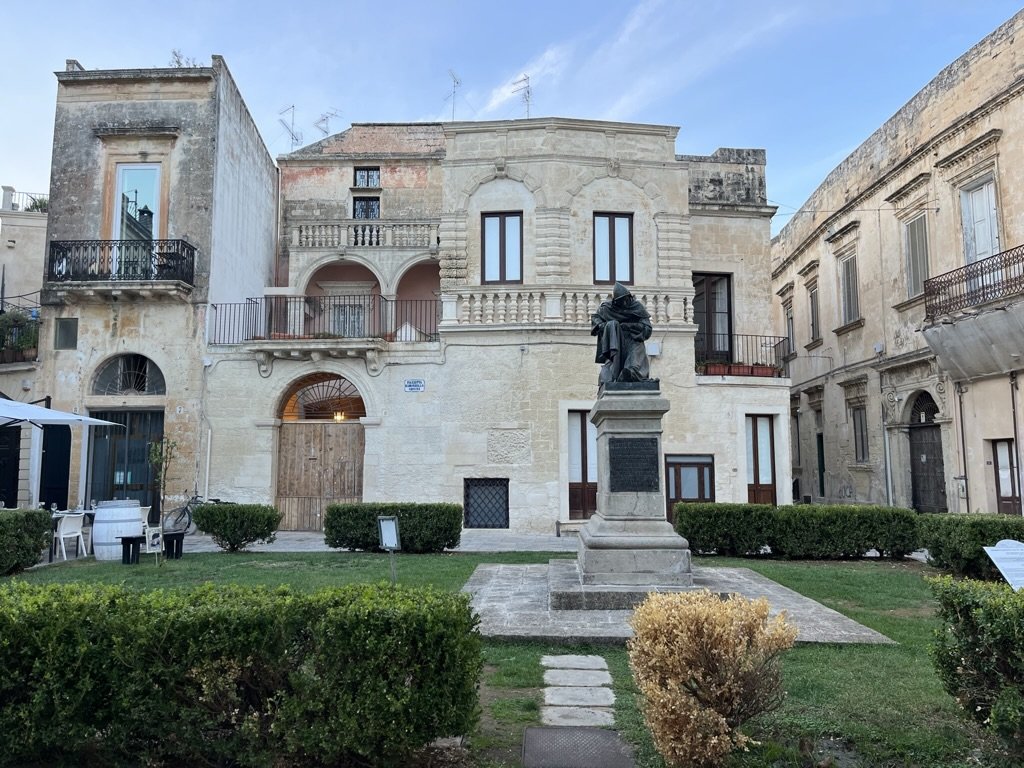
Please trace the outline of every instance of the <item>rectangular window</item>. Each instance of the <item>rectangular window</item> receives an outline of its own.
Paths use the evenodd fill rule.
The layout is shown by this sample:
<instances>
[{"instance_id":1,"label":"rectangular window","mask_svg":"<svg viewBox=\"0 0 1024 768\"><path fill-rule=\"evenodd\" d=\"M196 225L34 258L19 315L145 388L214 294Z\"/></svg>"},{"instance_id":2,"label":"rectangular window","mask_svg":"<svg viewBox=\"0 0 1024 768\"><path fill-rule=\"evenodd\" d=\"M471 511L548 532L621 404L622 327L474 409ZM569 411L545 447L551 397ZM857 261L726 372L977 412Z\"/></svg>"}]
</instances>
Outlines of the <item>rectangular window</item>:
<instances>
[{"instance_id":1,"label":"rectangular window","mask_svg":"<svg viewBox=\"0 0 1024 768\"><path fill-rule=\"evenodd\" d=\"M859 304L859 293L856 258L854 253L840 260L840 292L842 303L842 324L845 325L860 319Z\"/></svg>"},{"instance_id":2,"label":"rectangular window","mask_svg":"<svg viewBox=\"0 0 1024 768\"><path fill-rule=\"evenodd\" d=\"M597 480L597 428L589 421L588 411L574 410L568 412L569 438L569 520L588 519L596 510Z\"/></svg>"},{"instance_id":3,"label":"rectangular window","mask_svg":"<svg viewBox=\"0 0 1024 768\"><path fill-rule=\"evenodd\" d=\"M355 197L353 200L353 219L380 219L380 197Z\"/></svg>"},{"instance_id":4,"label":"rectangular window","mask_svg":"<svg viewBox=\"0 0 1024 768\"><path fill-rule=\"evenodd\" d=\"M800 467L801 463L800 426L799 410L793 410L791 413L791 456L793 467Z\"/></svg>"},{"instance_id":5,"label":"rectangular window","mask_svg":"<svg viewBox=\"0 0 1024 768\"><path fill-rule=\"evenodd\" d=\"M159 200L160 188L160 163L119 163L116 167L115 213L112 240L150 241L159 238L160 226L159 216L160 210Z\"/></svg>"},{"instance_id":6,"label":"rectangular window","mask_svg":"<svg viewBox=\"0 0 1024 768\"><path fill-rule=\"evenodd\" d=\"M509 528L509 478L465 478L464 483L464 528Z\"/></svg>"},{"instance_id":7,"label":"rectangular window","mask_svg":"<svg viewBox=\"0 0 1024 768\"><path fill-rule=\"evenodd\" d=\"M380 171L379 167L357 167L354 171L354 186L362 188L380 188Z\"/></svg>"},{"instance_id":8,"label":"rectangular window","mask_svg":"<svg viewBox=\"0 0 1024 768\"><path fill-rule=\"evenodd\" d=\"M997 496L997 511L1004 514L1021 515L1021 499L1016 466L1016 454L1013 440L1004 439L1002 440L993 440L991 444Z\"/></svg>"},{"instance_id":9,"label":"rectangular window","mask_svg":"<svg viewBox=\"0 0 1024 768\"><path fill-rule=\"evenodd\" d=\"M907 277L908 299L920 295L924 290L924 281L929 277L928 256L927 220L926 214L922 213L905 224L905 246L907 265Z\"/></svg>"},{"instance_id":10,"label":"rectangular window","mask_svg":"<svg viewBox=\"0 0 1024 768\"><path fill-rule=\"evenodd\" d=\"M482 213L482 283L522 283L522 212L510 212L506 213Z\"/></svg>"},{"instance_id":11,"label":"rectangular window","mask_svg":"<svg viewBox=\"0 0 1024 768\"><path fill-rule=\"evenodd\" d=\"M794 314L792 302L788 301L784 306L784 311L786 334L786 347L783 353L784 357L794 353L796 346L795 333Z\"/></svg>"},{"instance_id":12,"label":"rectangular window","mask_svg":"<svg viewBox=\"0 0 1024 768\"><path fill-rule=\"evenodd\" d=\"M818 288L816 284L808 288L808 298L809 320L810 325L809 329L811 342L817 341L821 338L819 314Z\"/></svg>"},{"instance_id":13,"label":"rectangular window","mask_svg":"<svg viewBox=\"0 0 1024 768\"><path fill-rule=\"evenodd\" d=\"M855 461L858 463L866 463L869 459L868 434L867 415L866 406L856 406L851 409L851 414L853 426L855 450Z\"/></svg>"},{"instance_id":14,"label":"rectangular window","mask_svg":"<svg viewBox=\"0 0 1024 768\"><path fill-rule=\"evenodd\" d=\"M774 431L773 417L768 415L746 415L746 443L748 503L776 505L776 498L774 460Z\"/></svg>"},{"instance_id":15,"label":"rectangular window","mask_svg":"<svg viewBox=\"0 0 1024 768\"><path fill-rule=\"evenodd\" d=\"M713 502L715 498L714 481L714 455L665 455L667 514L669 522L673 521L674 504L682 502Z\"/></svg>"},{"instance_id":16,"label":"rectangular window","mask_svg":"<svg viewBox=\"0 0 1024 768\"><path fill-rule=\"evenodd\" d=\"M695 359L696 363L711 362L733 362L731 326L731 275L698 273L693 273L693 279L695 292L693 302L694 323L699 327L695 338Z\"/></svg>"},{"instance_id":17,"label":"rectangular window","mask_svg":"<svg viewBox=\"0 0 1024 768\"><path fill-rule=\"evenodd\" d=\"M599 284L609 284L617 282L624 284L632 284L633 277L632 214L620 213L594 213L594 283Z\"/></svg>"},{"instance_id":18,"label":"rectangular window","mask_svg":"<svg viewBox=\"0 0 1024 768\"><path fill-rule=\"evenodd\" d=\"M991 178L961 191L961 202L965 257L965 262L969 264L995 255L1000 252L995 189L995 183Z\"/></svg>"},{"instance_id":19,"label":"rectangular window","mask_svg":"<svg viewBox=\"0 0 1024 768\"><path fill-rule=\"evenodd\" d=\"M78 318L57 318L55 324L55 333L54 348L57 350L73 350L77 348L78 334Z\"/></svg>"}]
</instances>

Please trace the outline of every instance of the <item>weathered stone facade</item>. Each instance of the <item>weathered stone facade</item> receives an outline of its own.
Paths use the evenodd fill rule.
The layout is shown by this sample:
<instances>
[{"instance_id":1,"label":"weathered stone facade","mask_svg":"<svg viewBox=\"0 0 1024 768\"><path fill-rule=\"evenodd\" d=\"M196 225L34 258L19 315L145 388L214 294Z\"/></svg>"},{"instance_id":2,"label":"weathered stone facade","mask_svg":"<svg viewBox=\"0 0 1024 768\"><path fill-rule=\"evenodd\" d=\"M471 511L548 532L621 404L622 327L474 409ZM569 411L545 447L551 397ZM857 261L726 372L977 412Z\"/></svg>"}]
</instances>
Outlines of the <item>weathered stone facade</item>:
<instances>
[{"instance_id":1,"label":"weathered stone facade","mask_svg":"<svg viewBox=\"0 0 1024 768\"><path fill-rule=\"evenodd\" d=\"M800 495L816 500L888 503L928 510L986 512L998 509L997 482L1019 488L1019 416L1015 383L1019 365L1021 320L1020 257L1008 252L1024 240L1024 189L1016 169L1024 162L1024 60L1016 40L1024 29L1024 13L1020 13L946 68L832 172L772 243L775 328L794 335L796 355L791 359L794 472ZM997 481L999 457L1012 462Z\"/></svg>"},{"instance_id":2,"label":"weathered stone facade","mask_svg":"<svg viewBox=\"0 0 1024 768\"><path fill-rule=\"evenodd\" d=\"M743 337L755 358L778 346L763 334L769 313L769 220L762 151L722 149L707 158L675 155L675 127L562 119L410 124L361 124L278 159L281 195L275 212L277 176L220 59L209 69L60 73L45 312L48 320L79 318L75 349L46 349L44 372L58 407L108 413L155 411L180 448L171 496L199 494L279 505L288 527L319 528L325 503L345 499L465 502L468 524L504 525L514 530L549 532L575 515L574 484L589 446L585 418L598 393L590 316L613 287L598 270L614 270L653 316L652 370L670 404L661 444L671 461L697 461L704 474L661 476L680 495L745 501L753 484L782 504L789 501L788 381L771 376L706 375L694 345L715 310L728 362L743 362L731 339ZM162 242L143 276L113 264L139 247L114 236L114 191L131 165L160 166L161 206L152 216ZM111 381L104 366L124 353L144 356L162 371L163 392L99 391ZM177 259L180 240L195 247L195 278L183 281L163 270L168 248ZM79 255L82 241L112 240L110 264L110 275ZM71 469L71 487L83 501L92 496L96 472L85 461ZM500 498L493 521L476 519L477 492ZM725 292L694 287L714 275Z\"/></svg>"}]
</instances>

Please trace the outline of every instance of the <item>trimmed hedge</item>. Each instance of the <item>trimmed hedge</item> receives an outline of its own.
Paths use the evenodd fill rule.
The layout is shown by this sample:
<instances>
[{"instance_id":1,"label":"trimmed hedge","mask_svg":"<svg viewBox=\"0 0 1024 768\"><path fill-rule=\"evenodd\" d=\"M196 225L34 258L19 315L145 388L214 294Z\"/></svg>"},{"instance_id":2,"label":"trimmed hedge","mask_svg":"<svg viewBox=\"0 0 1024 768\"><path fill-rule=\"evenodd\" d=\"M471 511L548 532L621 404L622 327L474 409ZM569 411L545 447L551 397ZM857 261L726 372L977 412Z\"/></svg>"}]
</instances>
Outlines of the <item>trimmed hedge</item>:
<instances>
[{"instance_id":1,"label":"trimmed hedge","mask_svg":"<svg viewBox=\"0 0 1024 768\"><path fill-rule=\"evenodd\" d=\"M675 506L675 529L689 541L691 548L695 553L801 559L843 559L863 557L872 548L889 557L900 558L918 548L917 513L909 509L863 505L795 505L779 507L755 504L682 503Z\"/></svg>"},{"instance_id":2,"label":"trimmed hedge","mask_svg":"<svg viewBox=\"0 0 1024 768\"><path fill-rule=\"evenodd\" d=\"M433 589L356 585L304 595L281 589L205 586L189 590L141 592L108 585L31 585L13 581L0 589L0 765L72 765L129 762L145 754L147 764L245 766L364 764L401 765L410 753L440 737L467 734L475 726L482 645L468 596L443 593Z\"/></svg>"},{"instance_id":3,"label":"trimmed hedge","mask_svg":"<svg viewBox=\"0 0 1024 768\"><path fill-rule=\"evenodd\" d=\"M198 529L211 535L215 543L227 552L236 552L255 542L273 543L282 516L274 507L266 505L232 504L203 504L196 507L193 512L193 519Z\"/></svg>"},{"instance_id":4,"label":"trimmed hedge","mask_svg":"<svg viewBox=\"0 0 1024 768\"><path fill-rule=\"evenodd\" d=\"M458 546L461 536L463 510L461 505L446 503L356 503L329 505L325 511L324 530L326 543L329 547L353 550L379 551L378 516L397 516L402 551L413 553L435 553Z\"/></svg>"},{"instance_id":5,"label":"trimmed hedge","mask_svg":"<svg viewBox=\"0 0 1024 768\"><path fill-rule=\"evenodd\" d=\"M41 552L51 544L52 525L51 512L44 510L12 510L0 510L0 575L8 575L19 572L39 562Z\"/></svg>"},{"instance_id":6,"label":"trimmed hedge","mask_svg":"<svg viewBox=\"0 0 1024 768\"><path fill-rule=\"evenodd\" d=\"M995 545L1002 539L1014 539L1024 541L1024 521L1021 517L996 514L946 514L919 515L919 526L921 546L928 550L930 563L955 575L981 579L1003 581L1002 576L982 548Z\"/></svg>"},{"instance_id":7,"label":"trimmed hedge","mask_svg":"<svg viewBox=\"0 0 1024 768\"><path fill-rule=\"evenodd\" d=\"M936 634L936 641L931 650L933 661L945 688L971 717L1000 736L1018 758L1024 758L1024 653L1024 592L1016 592L1007 585L967 580L959 581L948 576L931 580L932 590L939 604L938 614L944 625Z\"/></svg>"}]
</instances>

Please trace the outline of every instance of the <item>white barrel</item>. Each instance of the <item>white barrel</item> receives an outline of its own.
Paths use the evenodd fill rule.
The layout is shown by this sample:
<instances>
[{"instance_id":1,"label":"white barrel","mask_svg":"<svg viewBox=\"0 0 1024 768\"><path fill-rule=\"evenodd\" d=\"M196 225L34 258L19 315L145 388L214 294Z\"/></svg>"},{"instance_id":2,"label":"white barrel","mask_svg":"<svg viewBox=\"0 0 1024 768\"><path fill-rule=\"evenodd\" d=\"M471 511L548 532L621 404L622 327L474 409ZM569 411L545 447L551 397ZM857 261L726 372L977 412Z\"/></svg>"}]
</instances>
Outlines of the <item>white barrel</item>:
<instances>
[{"instance_id":1,"label":"white barrel","mask_svg":"<svg viewBox=\"0 0 1024 768\"><path fill-rule=\"evenodd\" d=\"M121 556L121 543L117 537L143 535L143 525L141 509L138 500L113 500L109 501L101 501L96 508L92 531L93 550L97 560L119 560Z\"/></svg>"}]
</instances>

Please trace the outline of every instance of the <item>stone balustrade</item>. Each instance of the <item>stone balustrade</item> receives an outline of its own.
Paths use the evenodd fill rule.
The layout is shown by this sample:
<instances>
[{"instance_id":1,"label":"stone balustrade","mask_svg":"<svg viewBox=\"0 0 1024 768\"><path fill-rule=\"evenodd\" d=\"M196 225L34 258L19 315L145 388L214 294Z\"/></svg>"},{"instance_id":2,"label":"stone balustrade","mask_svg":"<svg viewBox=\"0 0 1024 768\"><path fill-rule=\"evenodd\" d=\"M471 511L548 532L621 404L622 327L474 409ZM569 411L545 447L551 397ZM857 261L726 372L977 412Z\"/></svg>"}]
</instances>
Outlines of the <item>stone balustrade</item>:
<instances>
[{"instance_id":1,"label":"stone balustrade","mask_svg":"<svg viewBox=\"0 0 1024 768\"><path fill-rule=\"evenodd\" d=\"M301 223L291 227L291 246L298 248L332 248L355 247L378 248L437 248L439 221L431 220L410 220L394 221L374 219L360 219L325 223Z\"/></svg>"},{"instance_id":2,"label":"stone balustrade","mask_svg":"<svg viewBox=\"0 0 1024 768\"><path fill-rule=\"evenodd\" d=\"M583 288L548 287L487 290L483 288L475 288L443 296L443 324L463 326L517 325L553 323L589 326L591 316L609 296L609 291L591 286ZM647 308L654 325L692 322L691 296L654 290L648 291L638 290L633 293Z\"/></svg>"}]
</instances>

